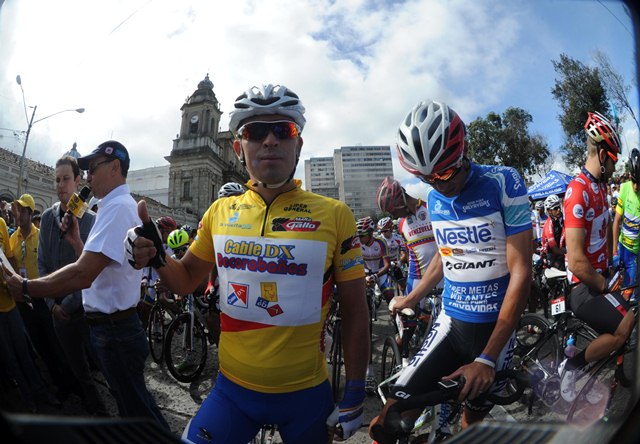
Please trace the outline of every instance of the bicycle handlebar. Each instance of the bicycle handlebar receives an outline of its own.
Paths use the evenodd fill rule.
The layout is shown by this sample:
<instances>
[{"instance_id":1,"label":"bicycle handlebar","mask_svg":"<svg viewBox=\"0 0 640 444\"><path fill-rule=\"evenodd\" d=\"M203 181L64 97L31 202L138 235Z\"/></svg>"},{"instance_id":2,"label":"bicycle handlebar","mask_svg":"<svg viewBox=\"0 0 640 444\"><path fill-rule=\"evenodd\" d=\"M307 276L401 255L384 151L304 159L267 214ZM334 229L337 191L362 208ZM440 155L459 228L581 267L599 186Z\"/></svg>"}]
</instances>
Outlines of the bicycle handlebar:
<instances>
[{"instance_id":1,"label":"bicycle handlebar","mask_svg":"<svg viewBox=\"0 0 640 444\"><path fill-rule=\"evenodd\" d=\"M416 395L409 398L400 400L390 406L386 414L384 422L384 428L387 433L399 433L409 434L413 428L414 422L402 417L402 413L409 410L420 409L438 404L455 399L459 394L464 385L464 381L461 377L459 380L451 380L456 384L449 387L443 387L439 389L428 393ZM508 379L515 381L516 389L513 393L506 395L493 394L489 393L480 395L475 399L482 400L486 400L499 405L507 405L516 402L522 395L525 389L528 385L527 375L515 370L503 370L496 373L495 381Z\"/></svg>"}]
</instances>

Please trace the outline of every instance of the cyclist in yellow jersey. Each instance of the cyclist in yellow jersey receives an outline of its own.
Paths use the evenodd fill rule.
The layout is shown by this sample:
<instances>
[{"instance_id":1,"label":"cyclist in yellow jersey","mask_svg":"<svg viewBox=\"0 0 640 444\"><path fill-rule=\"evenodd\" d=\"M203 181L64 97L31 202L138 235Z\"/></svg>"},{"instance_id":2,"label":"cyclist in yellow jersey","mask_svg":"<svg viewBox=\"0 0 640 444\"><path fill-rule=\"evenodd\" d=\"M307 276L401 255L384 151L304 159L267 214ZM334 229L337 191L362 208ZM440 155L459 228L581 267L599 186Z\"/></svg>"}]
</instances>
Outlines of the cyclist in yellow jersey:
<instances>
[{"instance_id":1,"label":"cyclist in yellow jersey","mask_svg":"<svg viewBox=\"0 0 640 444\"><path fill-rule=\"evenodd\" d=\"M229 129L237 136L232 146L251 176L245 194L217 199L203 216L196 239L185 256L178 261L163 256L158 244L158 235L141 201L139 209L141 219L148 222L145 227L130 231L125 244L132 263L137 269L153 262L162 280L176 293L187 293L206 276L213 264L217 268L220 280L221 334L219 348L220 371L214 388L183 433L185 442L208 443L247 443L263 424L275 424L285 443L327 443L327 418L338 415L342 439L351 436L362 424L364 380L369 355L367 311L362 257L353 214L345 204L301 189L300 182L292 179L303 142L300 135L305 123L304 108L298 96L284 86L265 85L251 88L236 99ZM328 379L323 338L330 297L336 285L343 320L342 331L347 382L344 396L335 410Z\"/></svg>"}]
</instances>

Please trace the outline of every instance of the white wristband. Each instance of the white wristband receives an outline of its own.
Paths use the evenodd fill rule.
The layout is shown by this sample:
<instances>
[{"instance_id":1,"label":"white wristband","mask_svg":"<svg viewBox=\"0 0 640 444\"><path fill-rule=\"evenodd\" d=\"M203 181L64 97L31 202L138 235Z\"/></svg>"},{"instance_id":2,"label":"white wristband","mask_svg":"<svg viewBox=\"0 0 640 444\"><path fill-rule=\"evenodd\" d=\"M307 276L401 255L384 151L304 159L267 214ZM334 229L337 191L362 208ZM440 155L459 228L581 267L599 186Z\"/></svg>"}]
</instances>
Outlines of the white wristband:
<instances>
[{"instance_id":1,"label":"white wristband","mask_svg":"<svg viewBox=\"0 0 640 444\"><path fill-rule=\"evenodd\" d=\"M493 369L495 369L495 363L487 359L479 357L474 358L474 362L478 362L486 365L492 368Z\"/></svg>"}]
</instances>

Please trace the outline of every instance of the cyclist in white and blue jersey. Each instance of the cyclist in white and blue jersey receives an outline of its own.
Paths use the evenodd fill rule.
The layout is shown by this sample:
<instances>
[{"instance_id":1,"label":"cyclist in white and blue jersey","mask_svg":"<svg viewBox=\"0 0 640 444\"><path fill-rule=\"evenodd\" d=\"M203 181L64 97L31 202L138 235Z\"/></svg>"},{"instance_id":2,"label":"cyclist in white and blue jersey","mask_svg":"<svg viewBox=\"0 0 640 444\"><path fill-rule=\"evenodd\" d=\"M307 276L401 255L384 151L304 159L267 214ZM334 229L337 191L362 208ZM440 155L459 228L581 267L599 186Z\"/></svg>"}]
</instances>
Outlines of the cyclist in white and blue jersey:
<instances>
[{"instance_id":1,"label":"cyclist in white and blue jersey","mask_svg":"<svg viewBox=\"0 0 640 444\"><path fill-rule=\"evenodd\" d=\"M444 277L443 310L434 323L434 330L400 376L391 392L391 400L371 425L382 424L388 404L415 394L437 390L437 381L464 376L466 382L458 398L466 401L462 422L463 428L484 418L491 408L491 403L474 400L479 394L497 389L494 385L495 371L508 368L513 351L515 327L528 299L531 276L531 225L526 186L516 170L507 167L476 165L468 158L464 124L458 115L443 102L419 102L402 121L397 136L398 157L404 168L434 188L428 192L427 203L439 254L435 255L422 279L407 297L396 297L394 311L413 306ZM380 443L390 439L381 428L373 437Z\"/></svg>"}]
</instances>

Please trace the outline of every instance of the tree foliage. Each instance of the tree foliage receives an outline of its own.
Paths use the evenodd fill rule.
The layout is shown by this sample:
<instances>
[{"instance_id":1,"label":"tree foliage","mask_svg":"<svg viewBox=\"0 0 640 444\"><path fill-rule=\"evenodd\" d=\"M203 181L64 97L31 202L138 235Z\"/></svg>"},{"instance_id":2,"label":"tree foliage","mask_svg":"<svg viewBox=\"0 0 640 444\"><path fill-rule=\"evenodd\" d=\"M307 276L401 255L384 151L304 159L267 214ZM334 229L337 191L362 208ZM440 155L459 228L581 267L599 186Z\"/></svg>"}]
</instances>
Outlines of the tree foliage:
<instances>
[{"instance_id":1,"label":"tree foliage","mask_svg":"<svg viewBox=\"0 0 640 444\"><path fill-rule=\"evenodd\" d=\"M591 68L578 61L571 58L565 54L561 54L558 61L552 60L554 68L559 77L555 79L555 84L551 91L553 96L559 103L561 110L559 117L565 137L564 143L560 148L563 153L563 158L569 167L579 167L585 164L587 154L586 143L586 135L584 127L589 111L597 111L610 118L610 110L604 85L598 68Z\"/></svg>"},{"instance_id":2,"label":"tree foliage","mask_svg":"<svg viewBox=\"0 0 640 444\"><path fill-rule=\"evenodd\" d=\"M624 78L618 72L614 70L607 55L601 51L597 50L593 56L599 68L599 73L606 91L607 95L617 110L622 111L626 111L632 118L635 122L639 130L640 124L636 116L629 100L628 95L631 90L631 86L625 83Z\"/></svg>"},{"instance_id":3,"label":"tree foliage","mask_svg":"<svg viewBox=\"0 0 640 444\"><path fill-rule=\"evenodd\" d=\"M540 134L530 134L529 125L534 118L525 110L517 107L510 107L501 115L490 111L485 118L479 117L470 123L468 127L470 158L479 163L505 165L513 167L519 171L521 175L528 176L538 173L546 174L545 168L549 167L548 160L550 153L546 140Z\"/></svg>"}]
</instances>

